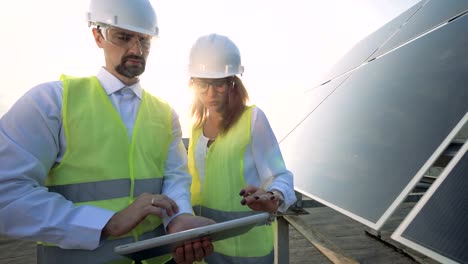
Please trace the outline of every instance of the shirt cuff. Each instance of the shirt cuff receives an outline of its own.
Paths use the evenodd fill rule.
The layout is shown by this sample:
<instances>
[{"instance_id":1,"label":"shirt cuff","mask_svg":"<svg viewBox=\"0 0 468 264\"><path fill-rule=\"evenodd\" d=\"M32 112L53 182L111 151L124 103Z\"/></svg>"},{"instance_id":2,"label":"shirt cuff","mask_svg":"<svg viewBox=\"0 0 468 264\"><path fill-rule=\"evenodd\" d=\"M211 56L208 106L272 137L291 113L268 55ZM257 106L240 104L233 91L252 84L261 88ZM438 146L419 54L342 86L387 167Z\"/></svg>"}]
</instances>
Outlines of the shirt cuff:
<instances>
[{"instance_id":1,"label":"shirt cuff","mask_svg":"<svg viewBox=\"0 0 468 264\"><path fill-rule=\"evenodd\" d=\"M168 224L176 217L182 214L187 214L194 215L193 212L193 211L190 205L186 205L184 206L179 206L179 211L178 213L173 215L174 216L165 216L163 219L163 224L166 232L167 234L167 229L166 229Z\"/></svg>"},{"instance_id":2,"label":"shirt cuff","mask_svg":"<svg viewBox=\"0 0 468 264\"><path fill-rule=\"evenodd\" d=\"M78 207L76 214L71 222L70 222L68 235L65 238L61 247L65 249L80 249L93 250L100 246L102 230L110 219L115 213L115 212L96 207L83 205Z\"/></svg>"},{"instance_id":3,"label":"shirt cuff","mask_svg":"<svg viewBox=\"0 0 468 264\"><path fill-rule=\"evenodd\" d=\"M282 198L284 202L278 207L278 211L282 213L286 212L291 205L297 201L294 191L290 191L290 188L281 188L278 186L270 186L271 190L271 191L275 191L275 190L281 193L283 197Z\"/></svg>"}]
</instances>

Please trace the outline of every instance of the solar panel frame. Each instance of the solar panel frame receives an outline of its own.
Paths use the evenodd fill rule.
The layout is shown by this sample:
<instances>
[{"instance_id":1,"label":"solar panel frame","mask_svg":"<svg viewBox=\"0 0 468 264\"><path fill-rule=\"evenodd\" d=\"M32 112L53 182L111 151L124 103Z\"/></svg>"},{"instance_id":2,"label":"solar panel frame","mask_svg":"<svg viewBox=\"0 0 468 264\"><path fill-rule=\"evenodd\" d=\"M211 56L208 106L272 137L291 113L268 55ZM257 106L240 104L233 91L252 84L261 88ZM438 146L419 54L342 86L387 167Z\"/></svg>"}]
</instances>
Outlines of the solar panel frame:
<instances>
[{"instance_id":1,"label":"solar panel frame","mask_svg":"<svg viewBox=\"0 0 468 264\"><path fill-rule=\"evenodd\" d=\"M405 218L391 236L392 239L402 244L420 252L442 263L460 263L447 256L445 256L439 251L443 251L443 249L438 249L439 252L436 252L437 249L431 249L412 239L405 237L405 233L418 216L422 218L421 211L431 200L447 179L451 174L456 166L460 164L459 162L468 152L468 141L466 141L462 147L453 158L420 200ZM447 141L453 141L460 130L468 125L468 112L455 128L436 152L440 154L445 150ZM432 158L427 161L424 167L420 170L419 174L433 164L434 160ZM424 231L429 233L434 231L433 229ZM426 219L418 218L422 221Z\"/></svg>"}]
</instances>

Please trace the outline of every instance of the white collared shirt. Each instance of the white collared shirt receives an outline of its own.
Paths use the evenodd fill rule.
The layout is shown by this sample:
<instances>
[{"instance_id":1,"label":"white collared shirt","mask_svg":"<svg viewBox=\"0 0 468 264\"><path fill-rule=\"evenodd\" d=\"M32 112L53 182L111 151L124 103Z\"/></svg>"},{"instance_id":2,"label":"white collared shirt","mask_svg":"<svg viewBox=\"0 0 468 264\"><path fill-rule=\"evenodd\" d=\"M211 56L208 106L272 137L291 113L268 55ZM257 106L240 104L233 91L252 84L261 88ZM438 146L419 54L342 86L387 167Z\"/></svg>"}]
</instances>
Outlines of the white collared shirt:
<instances>
[{"instance_id":1,"label":"white collared shirt","mask_svg":"<svg viewBox=\"0 0 468 264\"><path fill-rule=\"evenodd\" d=\"M115 212L88 205L78 207L57 193L48 192L44 184L50 169L60 163L66 150L66 143L61 116L63 87L61 80L38 85L30 90L16 102L13 106L0 120L0 232L9 236L53 243L65 248L84 249L94 249L99 246L102 229ZM190 188L191 178L187 171L187 161L186 152L181 140L182 133L177 113L173 110L172 126L173 138L166 161L162 193L173 199L179 206L179 214L192 212L190 201ZM116 110L120 113L120 94L116 92L125 87L122 82L103 68L96 75ZM132 99L132 113L129 120L123 120L125 124L133 125L142 97L142 89L139 83L129 86L136 95ZM177 215L162 219L165 226Z\"/></svg>"}]
</instances>

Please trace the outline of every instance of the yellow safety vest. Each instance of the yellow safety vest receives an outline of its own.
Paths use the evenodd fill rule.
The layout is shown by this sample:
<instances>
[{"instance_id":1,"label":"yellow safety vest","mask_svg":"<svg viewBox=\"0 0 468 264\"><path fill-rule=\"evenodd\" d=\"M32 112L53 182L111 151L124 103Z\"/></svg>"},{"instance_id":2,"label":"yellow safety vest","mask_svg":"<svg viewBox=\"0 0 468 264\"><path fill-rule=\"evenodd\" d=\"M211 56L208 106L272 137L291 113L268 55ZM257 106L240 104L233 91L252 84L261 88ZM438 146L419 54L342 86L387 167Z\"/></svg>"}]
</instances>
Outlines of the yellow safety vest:
<instances>
[{"instance_id":1,"label":"yellow safety vest","mask_svg":"<svg viewBox=\"0 0 468 264\"><path fill-rule=\"evenodd\" d=\"M195 214L214 219L217 223L251 215L258 213L240 204L239 191L246 186L244 178L244 169L243 162L245 152L251 138L251 119L253 106L246 109L240 118L227 133L218 135L215 142L209 147L205 161L205 173L203 191L201 191L201 184L195 161L195 150L203 129L193 127L188 150L188 162L189 170L193 178L191 187L192 199ZM209 263L274 263L274 234L272 225L264 225L255 227L243 235L219 241L214 243L214 253L204 260Z\"/></svg>"},{"instance_id":2,"label":"yellow safety vest","mask_svg":"<svg viewBox=\"0 0 468 264\"><path fill-rule=\"evenodd\" d=\"M51 170L46 180L49 191L59 193L76 205L91 205L117 212L128 206L142 193L161 193L165 163L172 138L172 114L170 106L165 102L143 91L142 101L139 108L131 141L129 142L126 127L96 77L82 78L75 78L62 75L63 91L62 120L67 146L63 159L58 166ZM114 253L114 247L120 245L165 234L161 219L155 216L149 216L129 233L120 237L107 237L96 250L68 250L42 243L38 245L38 263L65 263L69 264L80 263L131 263L132 261ZM167 255L147 262L149 263L163 263L171 257Z\"/></svg>"}]
</instances>

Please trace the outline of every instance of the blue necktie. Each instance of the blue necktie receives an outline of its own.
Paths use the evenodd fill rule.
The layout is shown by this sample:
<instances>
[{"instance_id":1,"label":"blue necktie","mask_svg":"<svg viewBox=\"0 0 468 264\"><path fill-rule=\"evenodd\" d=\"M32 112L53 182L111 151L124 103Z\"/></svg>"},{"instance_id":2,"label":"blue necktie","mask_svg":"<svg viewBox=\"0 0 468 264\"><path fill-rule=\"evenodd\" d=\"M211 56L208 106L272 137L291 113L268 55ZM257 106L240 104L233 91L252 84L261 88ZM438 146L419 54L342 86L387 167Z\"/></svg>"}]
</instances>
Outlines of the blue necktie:
<instances>
[{"instance_id":1,"label":"blue necktie","mask_svg":"<svg viewBox=\"0 0 468 264\"><path fill-rule=\"evenodd\" d=\"M133 114L134 114L133 108L135 104L133 102L135 95L132 89L125 87L120 92L121 94L119 108L120 106L120 114L121 118L127 129L128 134L130 140L131 138L134 125L134 118Z\"/></svg>"}]
</instances>

